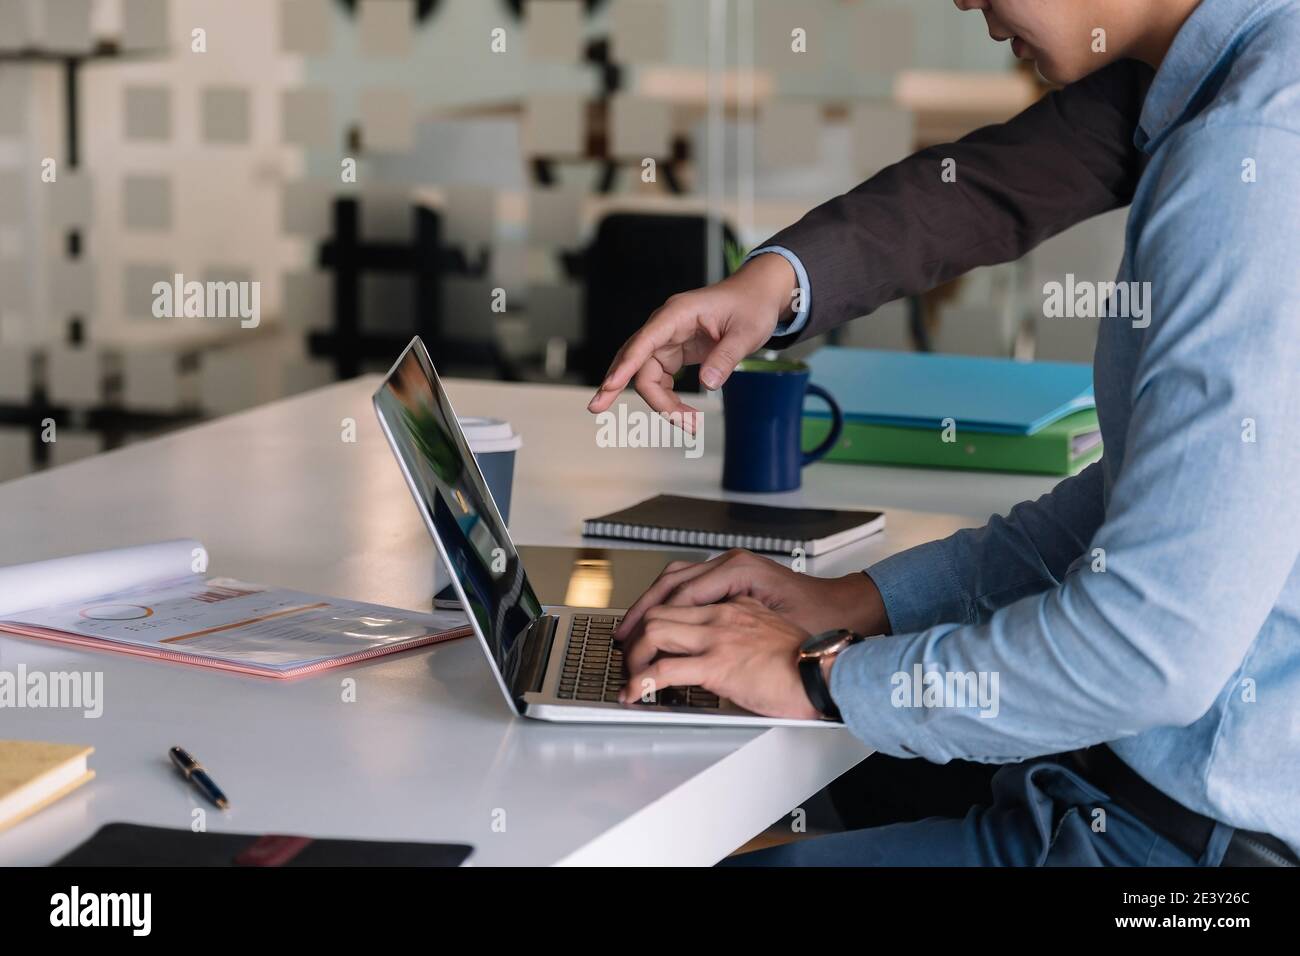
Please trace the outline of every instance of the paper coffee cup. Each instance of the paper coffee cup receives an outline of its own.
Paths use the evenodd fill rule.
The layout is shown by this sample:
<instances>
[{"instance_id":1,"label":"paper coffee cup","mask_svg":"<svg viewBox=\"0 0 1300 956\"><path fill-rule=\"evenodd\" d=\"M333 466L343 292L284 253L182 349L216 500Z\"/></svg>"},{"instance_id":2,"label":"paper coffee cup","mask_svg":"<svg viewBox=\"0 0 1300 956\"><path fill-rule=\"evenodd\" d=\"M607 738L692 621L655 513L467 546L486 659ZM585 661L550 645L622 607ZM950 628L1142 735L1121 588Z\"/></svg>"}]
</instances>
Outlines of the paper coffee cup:
<instances>
[{"instance_id":1,"label":"paper coffee cup","mask_svg":"<svg viewBox=\"0 0 1300 956\"><path fill-rule=\"evenodd\" d=\"M516 452L522 445L522 439L508 422L499 419L467 416L457 418L503 521L508 525L512 495L513 475ZM456 600L448 571L439 560L435 568L434 593L439 601Z\"/></svg>"},{"instance_id":2,"label":"paper coffee cup","mask_svg":"<svg viewBox=\"0 0 1300 956\"><path fill-rule=\"evenodd\" d=\"M459 421L471 450L474 454L503 520L508 524L512 489L515 454L522 445L522 440L509 423L499 419L478 417L461 417Z\"/></svg>"}]
</instances>

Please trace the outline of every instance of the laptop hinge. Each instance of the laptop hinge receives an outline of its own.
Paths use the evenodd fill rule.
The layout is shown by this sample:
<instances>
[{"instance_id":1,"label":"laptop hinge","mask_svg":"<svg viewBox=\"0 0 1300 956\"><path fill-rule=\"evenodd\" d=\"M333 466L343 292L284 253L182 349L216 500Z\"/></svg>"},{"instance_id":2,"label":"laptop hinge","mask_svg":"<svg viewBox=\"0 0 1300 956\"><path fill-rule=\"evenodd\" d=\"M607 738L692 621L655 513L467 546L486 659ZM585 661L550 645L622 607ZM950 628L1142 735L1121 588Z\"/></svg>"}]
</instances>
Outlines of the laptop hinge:
<instances>
[{"instance_id":1,"label":"laptop hinge","mask_svg":"<svg viewBox=\"0 0 1300 956\"><path fill-rule=\"evenodd\" d=\"M516 680L517 696L521 697L524 693L541 691L560 618L547 614L539 617L529 626L525 639L525 654Z\"/></svg>"}]
</instances>

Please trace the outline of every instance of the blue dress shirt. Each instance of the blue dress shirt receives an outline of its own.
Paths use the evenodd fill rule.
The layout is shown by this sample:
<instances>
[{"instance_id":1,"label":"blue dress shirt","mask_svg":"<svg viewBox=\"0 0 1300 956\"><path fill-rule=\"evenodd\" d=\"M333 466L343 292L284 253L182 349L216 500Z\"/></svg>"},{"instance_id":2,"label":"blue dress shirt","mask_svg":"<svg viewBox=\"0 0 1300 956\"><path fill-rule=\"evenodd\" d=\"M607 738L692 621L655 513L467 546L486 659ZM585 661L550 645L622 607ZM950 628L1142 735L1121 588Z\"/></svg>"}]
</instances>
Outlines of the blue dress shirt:
<instances>
[{"instance_id":1,"label":"blue dress shirt","mask_svg":"<svg viewBox=\"0 0 1300 956\"><path fill-rule=\"evenodd\" d=\"M1236 827L1271 832L1300 851L1300 328L1300 0L1203 0L1176 38L1147 96L1135 143L1151 157L1130 210L1119 282L1151 284L1147 318L1103 317L1094 359L1095 386L1105 457L1045 496L973 530L899 554L868 569L884 599L894 635L870 640L841 654L831 675L832 694L856 736L888 754L1008 763L1105 742L1143 777L1183 805ZM813 290L804 288L805 309L782 332L797 332L807 321ZM995 707L974 690L997 688ZM808 273L786 249L799 277ZM913 684L935 689L928 700Z\"/></svg>"}]
</instances>

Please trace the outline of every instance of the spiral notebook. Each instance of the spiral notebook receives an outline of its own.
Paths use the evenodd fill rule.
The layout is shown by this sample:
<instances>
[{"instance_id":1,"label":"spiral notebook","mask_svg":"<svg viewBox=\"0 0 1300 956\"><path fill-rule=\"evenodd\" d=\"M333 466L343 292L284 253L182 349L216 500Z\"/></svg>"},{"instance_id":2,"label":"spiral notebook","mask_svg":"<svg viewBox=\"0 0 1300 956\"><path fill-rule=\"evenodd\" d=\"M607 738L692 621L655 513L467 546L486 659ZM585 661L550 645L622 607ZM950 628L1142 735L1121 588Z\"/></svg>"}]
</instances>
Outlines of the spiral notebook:
<instances>
[{"instance_id":1,"label":"spiral notebook","mask_svg":"<svg viewBox=\"0 0 1300 956\"><path fill-rule=\"evenodd\" d=\"M584 521L583 535L717 549L743 548L754 551L789 554L798 549L809 557L832 551L884 529L885 514L875 511L795 508L667 495L660 495L623 510Z\"/></svg>"}]
</instances>

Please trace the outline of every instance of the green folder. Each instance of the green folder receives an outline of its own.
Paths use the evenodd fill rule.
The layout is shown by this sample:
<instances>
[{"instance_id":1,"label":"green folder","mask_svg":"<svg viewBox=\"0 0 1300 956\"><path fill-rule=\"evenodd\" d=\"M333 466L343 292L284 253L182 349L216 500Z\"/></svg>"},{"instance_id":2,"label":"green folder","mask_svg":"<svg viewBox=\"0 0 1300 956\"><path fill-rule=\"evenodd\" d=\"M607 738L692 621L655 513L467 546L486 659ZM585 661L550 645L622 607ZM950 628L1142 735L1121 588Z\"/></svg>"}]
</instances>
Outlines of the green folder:
<instances>
[{"instance_id":1,"label":"green folder","mask_svg":"<svg viewBox=\"0 0 1300 956\"><path fill-rule=\"evenodd\" d=\"M824 460L878 464L956 468L1062 475L1072 474L1101 457L1102 446L1095 407L1072 413L1030 435L1020 435L956 430L954 441L945 442L940 428L916 428L845 421L843 435ZM808 416L803 419L803 447L814 447L830 432L830 419Z\"/></svg>"}]
</instances>

